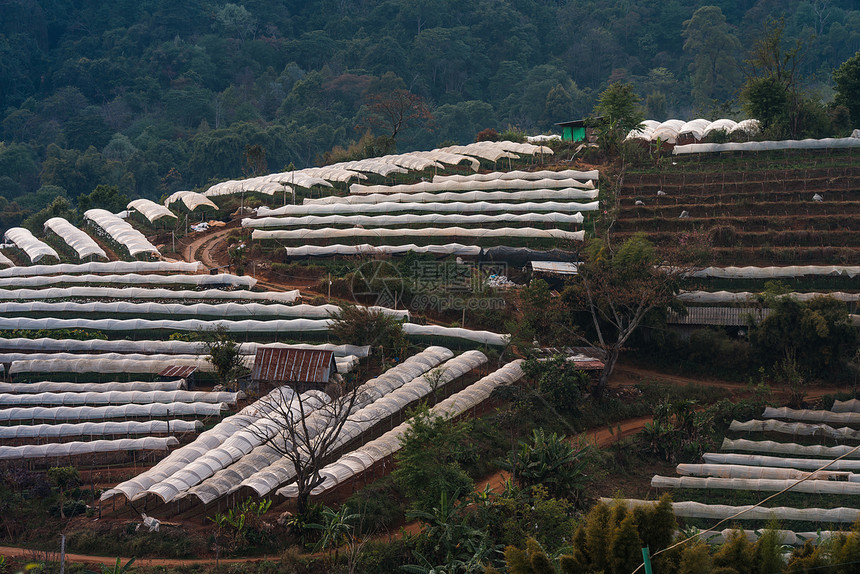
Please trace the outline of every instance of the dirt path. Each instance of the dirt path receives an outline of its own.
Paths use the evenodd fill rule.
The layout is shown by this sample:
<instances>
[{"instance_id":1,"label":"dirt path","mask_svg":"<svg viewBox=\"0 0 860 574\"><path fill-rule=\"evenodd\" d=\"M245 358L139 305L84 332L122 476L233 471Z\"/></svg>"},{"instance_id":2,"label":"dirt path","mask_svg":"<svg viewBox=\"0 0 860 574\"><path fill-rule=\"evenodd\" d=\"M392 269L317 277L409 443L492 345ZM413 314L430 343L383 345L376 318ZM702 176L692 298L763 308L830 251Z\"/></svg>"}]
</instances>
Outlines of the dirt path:
<instances>
[{"instance_id":1,"label":"dirt path","mask_svg":"<svg viewBox=\"0 0 860 574\"><path fill-rule=\"evenodd\" d=\"M183 248L182 254L185 260L189 262L200 261L208 267L212 268L220 266L214 260L212 256L212 252L214 248L219 242L219 240L229 234L236 227L227 227L219 229L213 233L206 233L195 239L188 245ZM199 254L200 258L196 258Z\"/></svg>"}]
</instances>

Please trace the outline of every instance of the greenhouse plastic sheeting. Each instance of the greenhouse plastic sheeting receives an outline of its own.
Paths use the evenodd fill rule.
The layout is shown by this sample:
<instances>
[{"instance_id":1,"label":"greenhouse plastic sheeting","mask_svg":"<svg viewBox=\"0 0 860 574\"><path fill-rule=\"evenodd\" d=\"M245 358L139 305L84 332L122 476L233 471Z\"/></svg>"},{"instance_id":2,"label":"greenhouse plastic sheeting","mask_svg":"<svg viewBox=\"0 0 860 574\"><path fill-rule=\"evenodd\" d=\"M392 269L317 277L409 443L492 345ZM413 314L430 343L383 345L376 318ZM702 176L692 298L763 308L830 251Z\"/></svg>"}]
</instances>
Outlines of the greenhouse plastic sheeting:
<instances>
[{"instance_id":1,"label":"greenhouse plastic sheeting","mask_svg":"<svg viewBox=\"0 0 860 574\"><path fill-rule=\"evenodd\" d=\"M294 393L289 387L282 386L273 390L266 396L247 406L238 413L222 420L210 429L200 434L193 442L178 449L151 468L131 479L123 482L113 488L102 493L100 500L104 501L116 495L124 495L129 501L150 487L179 471L210 450L218 447L232 435L256 421L265 414L260 408L268 401L287 402L292 400Z\"/></svg>"},{"instance_id":2,"label":"greenhouse plastic sheeting","mask_svg":"<svg viewBox=\"0 0 860 574\"><path fill-rule=\"evenodd\" d=\"M403 324L404 333L409 336L430 336L447 337L464 339L488 345L499 346L506 346L510 340L510 335L493 333L488 331L474 330L452 327L445 327L437 325L421 325L410 323Z\"/></svg>"},{"instance_id":3,"label":"greenhouse plastic sheeting","mask_svg":"<svg viewBox=\"0 0 860 574\"><path fill-rule=\"evenodd\" d=\"M4 236L6 241L14 243L19 249L25 253L32 263L36 263L45 257L51 257L59 260L59 256L55 250L45 243L35 238L29 230L21 227L7 229Z\"/></svg>"},{"instance_id":4,"label":"greenhouse plastic sheeting","mask_svg":"<svg viewBox=\"0 0 860 574\"><path fill-rule=\"evenodd\" d=\"M186 389L186 382L183 378L178 380L149 382L143 381L121 382L89 383L62 381L47 381L31 383L0 383L0 393L6 394L25 393L29 394L34 393L88 392L129 391L173 391Z\"/></svg>"},{"instance_id":5,"label":"greenhouse plastic sheeting","mask_svg":"<svg viewBox=\"0 0 860 574\"><path fill-rule=\"evenodd\" d=\"M492 212L515 213L545 212L574 213L584 211L595 211L599 209L599 201L585 203L547 201L543 202L502 203L493 203L484 201L466 202L453 201L448 203L434 202L421 203L407 202L400 203L386 202L367 204L349 204L345 203L289 205L272 209L261 207L256 212L262 219L242 219L243 226L251 227L244 222L264 220L268 217L279 216L290 216L294 217L340 215L371 214L388 214L402 212L429 212L433 214L442 213L485 213Z\"/></svg>"},{"instance_id":6,"label":"greenhouse plastic sheeting","mask_svg":"<svg viewBox=\"0 0 860 574\"><path fill-rule=\"evenodd\" d=\"M370 229L357 227L343 229L337 228L275 230L253 230L252 239L256 241L273 240L309 240L366 237L381 239L399 237L458 237L479 239L512 237L523 238L551 238L572 241L584 241L584 231L573 232L557 229L540 229L527 227L519 228L500 228L492 229L453 227L437 228L376 228Z\"/></svg>"},{"instance_id":7,"label":"greenhouse plastic sheeting","mask_svg":"<svg viewBox=\"0 0 860 574\"><path fill-rule=\"evenodd\" d=\"M328 318L339 313L342 308L333 304L311 305L306 304L292 305L247 303L199 304L184 305L180 304L112 302L106 303L97 302L89 303L63 302L54 303L42 302L10 302L0 304L0 314L13 315L34 313L43 314L118 314L146 317L155 315L229 318L282 317L311 318ZM370 307L370 310L401 320L409 320L408 310L396 310L383 307Z\"/></svg>"},{"instance_id":8,"label":"greenhouse plastic sheeting","mask_svg":"<svg viewBox=\"0 0 860 574\"><path fill-rule=\"evenodd\" d=\"M581 224L584 220L582 213L568 214L552 212L548 213L535 213L487 215L433 214L420 215L416 214L371 216L363 215L348 216L344 215L289 217L269 217L257 219L242 219L242 226L246 228L275 228L338 225L359 225L365 227L377 227L407 225L438 225L469 224L476 225L492 223L535 223L558 224Z\"/></svg>"},{"instance_id":9,"label":"greenhouse plastic sheeting","mask_svg":"<svg viewBox=\"0 0 860 574\"><path fill-rule=\"evenodd\" d=\"M451 351L442 347L430 347L409 358L373 379L366 382L357 389L356 398L350 416L357 411L432 369L453 356ZM208 503L223 495L238 489L242 482L259 472L281 461L282 457L280 453L269 445L261 445L232 465L217 472L211 477L179 496L193 496L204 503ZM307 428L309 437L313 438L319 430L328 424L331 416L330 411L324 410L308 414L302 432Z\"/></svg>"},{"instance_id":10,"label":"greenhouse plastic sheeting","mask_svg":"<svg viewBox=\"0 0 860 574\"><path fill-rule=\"evenodd\" d=\"M227 291L216 289L208 289L199 291L185 290L175 290L160 288L145 288L129 287L123 288L101 287L68 287L64 288L0 290L0 300L11 300L18 301L77 298L119 299L126 300L173 299L188 300L240 300L267 301L283 303L291 303L301 298L299 290L283 292L256 292L247 290Z\"/></svg>"},{"instance_id":11,"label":"greenhouse plastic sheeting","mask_svg":"<svg viewBox=\"0 0 860 574\"><path fill-rule=\"evenodd\" d=\"M838 440L860 440L860 431L848 427L834 428L825 424L789 423L772 419L768 420L752 420L744 422L733 420L728 430L736 432L774 432L793 435L826 437Z\"/></svg>"},{"instance_id":12,"label":"greenhouse plastic sheeting","mask_svg":"<svg viewBox=\"0 0 860 574\"><path fill-rule=\"evenodd\" d=\"M304 168L303 172L310 176L324 179L331 182L339 182L343 183L348 182L353 179L360 180L366 180L367 176L357 171L330 166L314 168Z\"/></svg>"},{"instance_id":13,"label":"greenhouse plastic sheeting","mask_svg":"<svg viewBox=\"0 0 860 574\"><path fill-rule=\"evenodd\" d=\"M837 413L860 413L860 400L854 399L853 399L843 401L839 400L835 400L833 405L830 411Z\"/></svg>"},{"instance_id":14,"label":"greenhouse plastic sheeting","mask_svg":"<svg viewBox=\"0 0 860 574\"><path fill-rule=\"evenodd\" d=\"M509 172L493 172L482 174L458 175L460 174L448 175L436 175L433 179L434 183L450 181L464 182L473 181L491 181L556 179L557 180L572 180L585 181L590 180L597 181L599 177L599 170L584 171L572 170L562 170L558 171L544 170L531 172L514 170Z\"/></svg>"},{"instance_id":15,"label":"greenhouse plastic sheeting","mask_svg":"<svg viewBox=\"0 0 860 574\"><path fill-rule=\"evenodd\" d=\"M231 333L323 332L328 330L332 320L312 319L296 319L261 321L251 320L229 321L225 320L207 321L196 319L177 320L115 319L100 319L96 320L80 319L48 319L4 318L0 317L0 329L48 330L65 329L80 329L127 332L136 332L150 330L193 331L197 332L216 329L222 327Z\"/></svg>"},{"instance_id":16,"label":"greenhouse plastic sheeting","mask_svg":"<svg viewBox=\"0 0 860 574\"><path fill-rule=\"evenodd\" d=\"M382 255L395 255L413 252L418 253L427 253L438 255L479 256L482 250L480 246L464 245L456 243L441 245L426 245L420 246L413 244L408 244L392 246L375 246L368 244L349 245L337 244L324 246L310 245L295 247L285 247L287 257L327 257L339 255L377 256Z\"/></svg>"},{"instance_id":17,"label":"greenhouse plastic sheeting","mask_svg":"<svg viewBox=\"0 0 860 574\"><path fill-rule=\"evenodd\" d=\"M843 459L834 462L830 459L790 458L763 455L728 453L704 453L703 460L709 464L750 465L772 467L792 468L811 471L822 467L832 462L827 468L828 471L848 471L854 473L860 471L860 460Z\"/></svg>"},{"instance_id":18,"label":"greenhouse plastic sheeting","mask_svg":"<svg viewBox=\"0 0 860 574\"><path fill-rule=\"evenodd\" d=\"M237 276L228 274L206 275L146 275L134 274L112 275L85 275L61 275L26 277L16 277L0 278L0 287L8 288L29 287L38 287L61 284L89 284L98 285L102 284L155 285L189 285L201 287L230 287L244 289L251 289L256 283L256 279L246 276Z\"/></svg>"},{"instance_id":19,"label":"greenhouse plastic sheeting","mask_svg":"<svg viewBox=\"0 0 860 574\"><path fill-rule=\"evenodd\" d=\"M401 439L410 427L410 419L374 440L343 456L336 462L327 466L319 472L324 481L310 493L316 496L334 488L353 477L368 469L373 465L398 451L402 446ZM482 403L489 398L495 388L499 386L512 384L524 376L521 367L522 360L516 360L502 367L461 391L443 400L430 409L430 415L451 419ZM299 494L295 483L278 490L277 494L292 499Z\"/></svg>"},{"instance_id":20,"label":"greenhouse plastic sheeting","mask_svg":"<svg viewBox=\"0 0 860 574\"><path fill-rule=\"evenodd\" d=\"M434 383L423 375L412 380L352 413L332 445L331 450L337 449L358 438L378 423L400 412L409 405L440 389L445 385L487 362L487 357L478 351L469 351L447 361L438 370L441 374L440 379ZM251 489L260 496L264 496L295 477L295 470L289 459L282 459L254 474L242 482L241 486ZM306 453L299 454L306 457Z\"/></svg>"},{"instance_id":21,"label":"greenhouse plastic sheeting","mask_svg":"<svg viewBox=\"0 0 860 574\"><path fill-rule=\"evenodd\" d=\"M420 182L413 184L385 185L372 185L354 184L350 185L350 193L354 195L431 193L449 192L491 191L510 190L515 191L539 189L573 188L584 189L595 189L592 180L585 183L575 179L501 180L476 180L468 179L459 181L453 180L426 182Z\"/></svg>"},{"instance_id":22,"label":"greenhouse plastic sheeting","mask_svg":"<svg viewBox=\"0 0 860 574\"><path fill-rule=\"evenodd\" d=\"M716 144L702 143L676 146L673 151L674 155L705 153L734 152L736 151L747 152L770 151L776 150L827 149L839 149L860 147L860 138L848 137L846 138L835 138L791 140L734 143Z\"/></svg>"},{"instance_id":23,"label":"greenhouse plastic sheeting","mask_svg":"<svg viewBox=\"0 0 860 574\"><path fill-rule=\"evenodd\" d=\"M180 366L194 367L203 372L214 372L214 365L204 356L162 355L146 355L134 354L130 355L114 354L110 358L103 355L72 355L65 358L54 357L37 359L20 359L13 362L9 369L10 375L18 375L30 373L60 373L143 374L156 374L169 367Z\"/></svg>"},{"instance_id":24,"label":"greenhouse plastic sheeting","mask_svg":"<svg viewBox=\"0 0 860 574\"><path fill-rule=\"evenodd\" d=\"M742 511L747 511L732 520L753 520L768 521L774 519L782 521L791 520L809 522L836 523L852 523L860 519L860 509L841 507L829 509L813 508L766 507L715 505L686 501L673 503L673 509L676 516L684 518L699 518L718 519L729 518ZM620 502L629 508L655 504L655 502L635 499L622 499ZM612 504L617 500L608 498L601 498L600 501L606 504Z\"/></svg>"},{"instance_id":25,"label":"greenhouse plastic sheeting","mask_svg":"<svg viewBox=\"0 0 860 574\"><path fill-rule=\"evenodd\" d=\"M846 455L850 458L860 458L860 452L851 452L854 447L843 445L830 447L819 445L801 445L793 443L781 443L773 441L752 441L744 439L733 439L724 438L721 448L722 450L782 454L811 457L818 456L835 457Z\"/></svg>"},{"instance_id":26,"label":"greenhouse plastic sheeting","mask_svg":"<svg viewBox=\"0 0 860 574\"><path fill-rule=\"evenodd\" d=\"M279 415L284 414L284 418L278 416L277 422L271 418L261 418L244 428L234 433L219 446L208 451L174 474L149 487L145 492L156 495L164 502L168 502L235 462L281 432L284 424L294 424L302 420L302 414L307 415L316 411L331 399L322 391L311 391L302 395L302 401L296 400L287 403L277 411ZM141 497L145 493L141 493L136 496Z\"/></svg>"},{"instance_id":27,"label":"greenhouse plastic sheeting","mask_svg":"<svg viewBox=\"0 0 860 574\"><path fill-rule=\"evenodd\" d=\"M594 200L598 198L599 191L570 188L562 189L534 189L522 191L481 191L428 193L424 192L414 193L380 194L340 196L331 196L315 199L305 199L303 205L360 204L397 203L471 202L496 201L509 202L513 201L564 200L576 200L581 199Z\"/></svg>"},{"instance_id":28,"label":"greenhouse plastic sheeting","mask_svg":"<svg viewBox=\"0 0 860 574\"><path fill-rule=\"evenodd\" d=\"M189 211L193 211L202 206L206 210L218 210L217 204L215 204L204 195L190 191L177 191L170 195L164 202L164 206L168 208L177 201L181 201Z\"/></svg>"},{"instance_id":29,"label":"greenhouse plastic sheeting","mask_svg":"<svg viewBox=\"0 0 860 574\"><path fill-rule=\"evenodd\" d=\"M132 258L143 253L154 256L160 256L159 252L155 246L150 243L142 233L135 229L127 222L113 214L103 209L90 209L84 213L84 219L92 222L116 243L126 248Z\"/></svg>"},{"instance_id":30,"label":"greenhouse plastic sheeting","mask_svg":"<svg viewBox=\"0 0 860 574\"><path fill-rule=\"evenodd\" d=\"M35 406L82 406L86 405L97 406L136 404L169 403L223 403L229 405L235 405L237 401L245 397L244 393L175 390L177 391L118 391L96 392L87 391L79 392L49 392L26 394L0 394L0 406L4 407Z\"/></svg>"},{"instance_id":31,"label":"greenhouse plastic sheeting","mask_svg":"<svg viewBox=\"0 0 860 574\"><path fill-rule=\"evenodd\" d=\"M808 276L846 276L853 278L860 275L860 266L825 266L807 265L805 266L766 267L709 267L690 273L689 277L700 278L745 279L757 279L788 278Z\"/></svg>"},{"instance_id":32,"label":"greenhouse plastic sheeting","mask_svg":"<svg viewBox=\"0 0 860 574\"><path fill-rule=\"evenodd\" d=\"M41 445L29 445L13 447L7 446L0 446L0 460L40 459L115 452L148 451L166 451L179 444L175 437L147 437L136 439L101 440L86 442L77 442L57 443Z\"/></svg>"},{"instance_id":33,"label":"greenhouse plastic sheeting","mask_svg":"<svg viewBox=\"0 0 860 574\"><path fill-rule=\"evenodd\" d=\"M171 434L196 433L203 429L204 425L201 421L169 420L171 421L123 421L50 424L0 426L0 440L87 437L130 435Z\"/></svg>"},{"instance_id":34,"label":"greenhouse plastic sheeting","mask_svg":"<svg viewBox=\"0 0 860 574\"><path fill-rule=\"evenodd\" d=\"M249 192L258 193L270 196L285 192L292 193L293 189L279 182L269 180L266 175L242 180L232 180L223 182L213 185L202 194L208 198L213 197L238 194Z\"/></svg>"},{"instance_id":35,"label":"greenhouse plastic sheeting","mask_svg":"<svg viewBox=\"0 0 860 574\"><path fill-rule=\"evenodd\" d=\"M93 256L107 259L107 256L103 249L88 235L83 231L74 226L65 219L60 217L54 217L47 220L44 224L45 231L50 230L63 240L70 248L74 250L80 259Z\"/></svg>"},{"instance_id":36,"label":"greenhouse plastic sheeting","mask_svg":"<svg viewBox=\"0 0 860 574\"><path fill-rule=\"evenodd\" d=\"M836 412L821 410L798 410L787 407L778 408L770 407L766 407L762 418L780 418L810 422L836 423L848 425L854 424L855 425L860 424L860 412Z\"/></svg>"},{"instance_id":37,"label":"greenhouse plastic sheeting","mask_svg":"<svg viewBox=\"0 0 860 574\"><path fill-rule=\"evenodd\" d=\"M204 342L160 340L105 340L99 339L83 340L43 338L35 339L20 338L8 339L0 338L0 352L18 351L69 352L79 353L86 352L103 352L130 353L208 355L209 351ZM365 359L370 353L370 346L340 345L327 343L321 344L249 343L239 343L238 350L241 355L255 355L258 349L267 348L289 348L332 351L336 357L354 356Z\"/></svg>"},{"instance_id":38,"label":"greenhouse plastic sheeting","mask_svg":"<svg viewBox=\"0 0 860 574\"><path fill-rule=\"evenodd\" d=\"M821 480L847 480L852 473L844 471L834 471L828 470L816 472L807 472L791 468L787 468L756 466L748 466L728 464L678 464L676 471L681 476L716 477L730 479L736 478L751 479L788 479L797 480L809 477Z\"/></svg>"},{"instance_id":39,"label":"greenhouse plastic sheeting","mask_svg":"<svg viewBox=\"0 0 860 574\"><path fill-rule=\"evenodd\" d=\"M152 261L114 261L110 262L94 262L75 264L38 265L0 270L0 278L33 276L40 275L58 275L93 274L108 273L112 274L135 273L197 273L205 269L202 263L196 262L192 263L182 262Z\"/></svg>"},{"instance_id":40,"label":"greenhouse plastic sheeting","mask_svg":"<svg viewBox=\"0 0 860 574\"><path fill-rule=\"evenodd\" d=\"M178 217L166 207L151 200L142 198L131 201L127 206L127 210L134 210L142 214L150 223L154 223L158 220L165 217L175 219Z\"/></svg>"},{"instance_id":41,"label":"greenhouse plastic sheeting","mask_svg":"<svg viewBox=\"0 0 860 574\"><path fill-rule=\"evenodd\" d=\"M753 479L733 478L667 477L656 475L651 480L651 488L713 489L718 490L741 490L755 492L779 492L787 488L789 492L799 492L813 494L855 495L860 495L860 483L844 481L824 480L808 480L799 483L794 479Z\"/></svg>"},{"instance_id":42,"label":"greenhouse plastic sheeting","mask_svg":"<svg viewBox=\"0 0 860 574\"><path fill-rule=\"evenodd\" d=\"M745 303L758 297L761 293L747 292L738 292L718 291L714 292L700 291L681 291L678 296L681 301L689 303ZM827 296L846 302L860 302L860 293L832 292L792 292L782 296L802 301L809 301L816 297Z\"/></svg>"},{"instance_id":43,"label":"greenhouse plastic sheeting","mask_svg":"<svg viewBox=\"0 0 860 574\"><path fill-rule=\"evenodd\" d=\"M221 412L227 410L227 405L219 403L155 403L146 405L132 404L116 406L92 407L87 406L77 407L50 407L14 408L0 409L0 421L5 422L34 420L57 421L72 421L101 420L123 418L165 418L171 416L192 416L199 417L220 416Z\"/></svg>"}]
</instances>

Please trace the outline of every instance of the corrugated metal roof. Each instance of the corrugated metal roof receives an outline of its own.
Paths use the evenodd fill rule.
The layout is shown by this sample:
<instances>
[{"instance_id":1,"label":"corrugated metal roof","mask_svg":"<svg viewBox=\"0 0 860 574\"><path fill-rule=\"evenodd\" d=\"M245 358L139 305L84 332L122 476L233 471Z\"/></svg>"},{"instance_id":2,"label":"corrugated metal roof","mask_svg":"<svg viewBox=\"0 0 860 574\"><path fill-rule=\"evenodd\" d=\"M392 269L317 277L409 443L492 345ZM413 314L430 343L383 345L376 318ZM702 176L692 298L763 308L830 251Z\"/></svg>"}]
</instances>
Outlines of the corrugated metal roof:
<instances>
[{"instance_id":1,"label":"corrugated metal roof","mask_svg":"<svg viewBox=\"0 0 860 574\"><path fill-rule=\"evenodd\" d=\"M256 353L252 375L252 380L261 381L311 383L326 384L335 367L333 351L327 350L316 350L273 348L262 348Z\"/></svg>"},{"instance_id":2,"label":"corrugated metal roof","mask_svg":"<svg viewBox=\"0 0 860 574\"><path fill-rule=\"evenodd\" d=\"M688 307L686 316L682 317L673 311L668 312L667 320L668 324L689 325L739 326L747 326L750 314L758 323L767 318L771 310L767 308L743 307Z\"/></svg>"},{"instance_id":3,"label":"corrugated metal roof","mask_svg":"<svg viewBox=\"0 0 860 574\"><path fill-rule=\"evenodd\" d=\"M186 378L199 369L195 366L182 366L177 365L173 366L169 366L158 373L159 377L173 378L175 379Z\"/></svg>"},{"instance_id":4,"label":"corrugated metal roof","mask_svg":"<svg viewBox=\"0 0 860 574\"><path fill-rule=\"evenodd\" d=\"M568 262L540 261L532 261L530 262L533 272L542 273L562 275L573 275L577 274L577 264Z\"/></svg>"}]
</instances>

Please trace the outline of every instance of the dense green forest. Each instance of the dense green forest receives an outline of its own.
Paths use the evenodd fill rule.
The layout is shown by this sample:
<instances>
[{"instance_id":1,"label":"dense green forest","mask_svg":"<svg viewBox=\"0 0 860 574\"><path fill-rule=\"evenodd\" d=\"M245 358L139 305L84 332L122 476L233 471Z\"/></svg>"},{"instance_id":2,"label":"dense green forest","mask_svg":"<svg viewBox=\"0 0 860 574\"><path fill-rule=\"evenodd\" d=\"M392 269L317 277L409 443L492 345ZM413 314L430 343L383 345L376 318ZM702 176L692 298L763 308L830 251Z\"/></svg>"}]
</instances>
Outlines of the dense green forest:
<instances>
[{"instance_id":1,"label":"dense green forest","mask_svg":"<svg viewBox=\"0 0 860 574\"><path fill-rule=\"evenodd\" d=\"M806 94L823 102L832 99L831 72L860 49L860 10L854 0L721 0L708 9L693 0L556 0L485 0L465 3L446 0L334 0L222 3L205 1L123 0L109 3L60 0L7 0L0 5L0 202L6 227L63 195L72 200L102 184L116 186L124 195L153 197L242 175L245 146L259 144L266 150L269 171L313 165L335 146L347 146L369 130L386 136L386 125L371 113L373 100L400 88L418 97L427 110L397 134L397 151L432 148L444 142L468 142L483 128L515 126L530 133L545 132L556 122L591 114L597 96L612 80L632 81L650 118L739 116L738 91L743 83L745 54L771 18L785 16L784 45L803 44L798 72Z\"/></svg>"}]
</instances>

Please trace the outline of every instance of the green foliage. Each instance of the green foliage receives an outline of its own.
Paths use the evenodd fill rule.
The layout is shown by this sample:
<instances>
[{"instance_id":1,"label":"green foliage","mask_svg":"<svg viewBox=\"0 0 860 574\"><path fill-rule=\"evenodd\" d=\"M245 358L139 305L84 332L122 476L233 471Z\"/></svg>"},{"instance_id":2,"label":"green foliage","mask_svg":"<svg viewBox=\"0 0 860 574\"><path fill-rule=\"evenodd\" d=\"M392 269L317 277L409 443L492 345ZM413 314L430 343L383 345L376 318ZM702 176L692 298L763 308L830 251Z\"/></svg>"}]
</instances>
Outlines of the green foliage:
<instances>
[{"instance_id":1,"label":"green foliage","mask_svg":"<svg viewBox=\"0 0 860 574\"><path fill-rule=\"evenodd\" d=\"M233 385L238 378L247 373L247 368L243 363L239 347L223 326L219 326L213 330L205 334L203 339L208 354L207 359L213 366L220 381L224 384Z\"/></svg>"},{"instance_id":2,"label":"green foliage","mask_svg":"<svg viewBox=\"0 0 860 574\"><path fill-rule=\"evenodd\" d=\"M638 436L643 447L646 451L669 462L673 462L679 459L688 460L695 460L709 447L711 439L710 435L713 413L708 410L699 412L694 409L696 401L686 400L660 402L654 409L654 420L646 425Z\"/></svg>"},{"instance_id":3,"label":"green foliage","mask_svg":"<svg viewBox=\"0 0 860 574\"><path fill-rule=\"evenodd\" d=\"M123 193L115 186L111 186L100 184L91 193L84 195L78 196L78 211L82 214L88 210L93 208L104 209L113 213L125 210L129 200L128 196Z\"/></svg>"},{"instance_id":4,"label":"green foliage","mask_svg":"<svg viewBox=\"0 0 860 574\"><path fill-rule=\"evenodd\" d=\"M521 488L529 488L540 485L546 488L551 496L570 499L574 504L581 504L584 487L589 482L589 478L585 473L585 468L589 461L590 445L580 444L574 447L565 438L554 433L548 434L542 429L534 429L530 442L521 441L517 449L511 452L501 466L510 471L514 479Z\"/></svg>"},{"instance_id":5,"label":"green foliage","mask_svg":"<svg viewBox=\"0 0 860 574\"><path fill-rule=\"evenodd\" d=\"M684 51L690 59L689 69L691 74L692 94L697 104L706 105L715 100L725 100L731 98L740 78L740 72L736 59L741 49L741 44L728 25L724 14L719 6L703 6L695 11L691 19L684 22Z\"/></svg>"},{"instance_id":6,"label":"green foliage","mask_svg":"<svg viewBox=\"0 0 860 574\"><path fill-rule=\"evenodd\" d=\"M422 409L412 417L408 430L401 438L401 448L395 456L397 466L392 475L397 485L411 502L411 507L425 513L430 512L443 496L451 500L472 491L473 482L458 463L464 456L462 445L467 435L469 427L464 423L455 423L447 421L441 417L428 414L427 409Z\"/></svg>"},{"instance_id":7,"label":"green foliage","mask_svg":"<svg viewBox=\"0 0 860 574\"><path fill-rule=\"evenodd\" d=\"M853 128L854 127L860 126L860 50L856 54L841 64L838 68L834 70L832 75L836 90L835 103L846 106L849 111Z\"/></svg>"},{"instance_id":8,"label":"green foliage","mask_svg":"<svg viewBox=\"0 0 860 574\"><path fill-rule=\"evenodd\" d=\"M263 515L270 509L272 501L268 499L263 499L255 501L249 497L233 508L229 508L226 513L217 513L209 519L216 524L218 535L224 534L226 538L223 543L229 551L234 551L244 549L251 546L256 546L269 541L272 535L270 527L262 519Z\"/></svg>"},{"instance_id":9,"label":"green foliage","mask_svg":"<svg viewBox=\"0 0 860 574\"><path fill-rule=\"evenodd\" d=\"M353 305L344 305L333 317L333 322L329 329L332 336L344 343L355 344L367 344L382 349L382 355L403 348L405 340L401 323L394 318L379 311Z\"/></svg>"},{"instance_id":10,"label":"green foliage","mask_svg":"<svg viewBox=\"0 0 860 574\"><path fill-rule=\"evenodd\" d=\"M538 390L549 402L552 407L565 414L576 414L580 408L582 396L588 393L590 381L586 373L576 369L574 364L568 362L564 356L558 355L548 360L540 361L531 358L525 362L522 367L526 376L537 382Z\"/></svg>"},{"instance_id":11,"label":"green foliage","mask_svg":"<svg viewBox=\"0 0 860 574\"><path fill-rule=\"evenodd\" d=\"M857 331L849 324L846 304L831 297L821 296L804 303L790 297L782 297L770 302L770 315L750 331L750 340L753 350L763 365L774 365L783 359L787 352L793 356L802 375L813 377L825 377L832 373L837 373L845 368L845 363L855 354L858 344Z\"/></svg>"}]
</instances>

